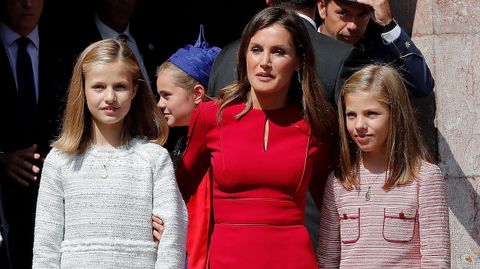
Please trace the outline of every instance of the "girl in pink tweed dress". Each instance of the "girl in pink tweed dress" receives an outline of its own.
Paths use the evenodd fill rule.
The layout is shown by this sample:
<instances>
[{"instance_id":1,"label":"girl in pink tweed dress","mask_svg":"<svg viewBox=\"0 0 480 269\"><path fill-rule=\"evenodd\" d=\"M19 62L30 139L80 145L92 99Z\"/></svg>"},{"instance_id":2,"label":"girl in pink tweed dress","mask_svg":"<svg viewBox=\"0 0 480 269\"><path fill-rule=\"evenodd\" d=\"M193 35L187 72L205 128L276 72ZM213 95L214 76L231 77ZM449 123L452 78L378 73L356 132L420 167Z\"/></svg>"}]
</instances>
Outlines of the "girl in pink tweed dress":
<instances>
[{"instance_id":1,"label":"girl in pink tweed dress","mask_svg":"<svg viewBox=\"0 0 480 269\"><path fill-rule=\"evenodd\" d=\"M448 207L444 178L438 166L431 163L420 138L407 92L400 76L395 69L384 65L369 65L352 75L344 85L339 102L340 134L340 167L328 177L321 214L320 240L317 253L320 268L450 268L450 249Z\"/></svg>"}]
</instances>

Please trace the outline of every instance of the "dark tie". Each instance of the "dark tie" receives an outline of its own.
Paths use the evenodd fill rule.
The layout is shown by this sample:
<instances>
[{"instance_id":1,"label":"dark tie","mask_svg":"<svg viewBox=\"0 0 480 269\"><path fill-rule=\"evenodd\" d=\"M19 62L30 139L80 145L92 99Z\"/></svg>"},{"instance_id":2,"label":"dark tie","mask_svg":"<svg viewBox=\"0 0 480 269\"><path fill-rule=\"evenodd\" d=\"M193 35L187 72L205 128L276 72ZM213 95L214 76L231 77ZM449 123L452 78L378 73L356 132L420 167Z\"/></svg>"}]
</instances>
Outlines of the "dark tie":
<instances>
[{"instance_id":1,"label":"dark tie","mask_svg":"<svg viewBox=\"0 0 480 269\"><path fill-rule=\"evenodd\" d=\"M30 56L27 51L28 44L30 43L30 39L23 37L17 38L18 50L16 68L18 91L20 99L20 105L23 112L24 124L30 128L31 128L35 117L36 105L37 105L36 98L33 73L32 66L32 62Z\"/></svg>"},{"instance_id":2,"label":"dark tie","mask_svg":"<svg viewBox=\"0 0 480 269\"><path fill-rule=\"evenodd\" d=\"M117 36L118 39L126 43L127 43L128 39L129 39L127 35L125 34L121 34Z\"/></svg>"}]
</instances>

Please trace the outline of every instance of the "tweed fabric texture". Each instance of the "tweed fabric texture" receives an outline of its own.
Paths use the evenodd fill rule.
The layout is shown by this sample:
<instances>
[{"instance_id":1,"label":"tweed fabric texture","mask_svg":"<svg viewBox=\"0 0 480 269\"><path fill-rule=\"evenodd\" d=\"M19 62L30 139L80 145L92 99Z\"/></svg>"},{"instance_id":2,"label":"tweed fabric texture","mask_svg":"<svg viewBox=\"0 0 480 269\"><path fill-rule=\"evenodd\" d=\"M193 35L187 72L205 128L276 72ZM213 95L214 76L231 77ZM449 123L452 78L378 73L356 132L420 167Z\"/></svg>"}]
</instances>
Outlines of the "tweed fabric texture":
<instances>
[{"instance_id":1,"label":"tweed fabric texture","mask_svg":"<svg viewBox=\"0 0 480 269\"><path fill-rule=\"evenodd\" d=\"M185 247L187 220L186 208L177 186L171 161L167 151L162 147L144 140L133 139L127 147L109 148L92 146L83 155L75 154L65 154L54 148L48 155L44 165L38 198L36 219L33 268L183 268L185 259ZM158 248L153 240L151 216L155 212L164 222L164 231Z\"/></svg>"}]
</instances>

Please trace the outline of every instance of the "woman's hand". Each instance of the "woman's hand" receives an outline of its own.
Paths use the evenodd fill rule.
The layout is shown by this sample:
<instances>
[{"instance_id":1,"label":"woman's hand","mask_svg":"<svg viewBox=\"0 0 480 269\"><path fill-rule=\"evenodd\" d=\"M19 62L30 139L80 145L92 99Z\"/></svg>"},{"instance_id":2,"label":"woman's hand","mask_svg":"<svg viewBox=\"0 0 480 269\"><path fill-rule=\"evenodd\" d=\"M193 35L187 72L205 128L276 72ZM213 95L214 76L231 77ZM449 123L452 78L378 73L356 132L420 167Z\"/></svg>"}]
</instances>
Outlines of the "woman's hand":
<instances>
[{"instance_id":1,"label":"woman's hand","mask_svg":"<svg viewBox=\"0 0 480 269\"><path fill-rule=\"evenodd\" d=\"M154 215L152 215L152 227L153 238L156 243L159 244L161 237L163 233L164 228L164 224L162 220L158 217Z\"/></svg>"}]
</instances>

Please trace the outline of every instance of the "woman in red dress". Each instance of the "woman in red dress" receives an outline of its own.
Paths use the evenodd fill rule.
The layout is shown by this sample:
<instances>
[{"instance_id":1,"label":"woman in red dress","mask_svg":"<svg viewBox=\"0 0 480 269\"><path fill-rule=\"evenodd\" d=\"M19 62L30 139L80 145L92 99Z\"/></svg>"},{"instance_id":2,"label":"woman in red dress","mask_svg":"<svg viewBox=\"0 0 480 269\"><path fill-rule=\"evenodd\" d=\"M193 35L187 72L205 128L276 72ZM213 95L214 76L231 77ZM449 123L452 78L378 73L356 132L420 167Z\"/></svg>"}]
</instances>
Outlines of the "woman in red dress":
<instances>
[{"instance_id":1,"label":"woman in red dress","mask_svg":"<svg viewBox=\"0 0 480 269\"><path fill-rule=\"evenodd\" d=\"M237 68L238 82L225 88L217 101L200 104L191 121L186 151L177 171L177 179L184 198L188 202L208 169L213 168L213 219L214 227L209 249L209 268L251 268L317 268L316 258L304 222L306 191L309 186L317 201L321 201L322 185L332 167L336 128L335 112L323 96L315 74L314 54L307 31L302 20L292 11L271 7L260 12L249 22L243 33L238 54Z\"/></svg>"}]
</instances>

